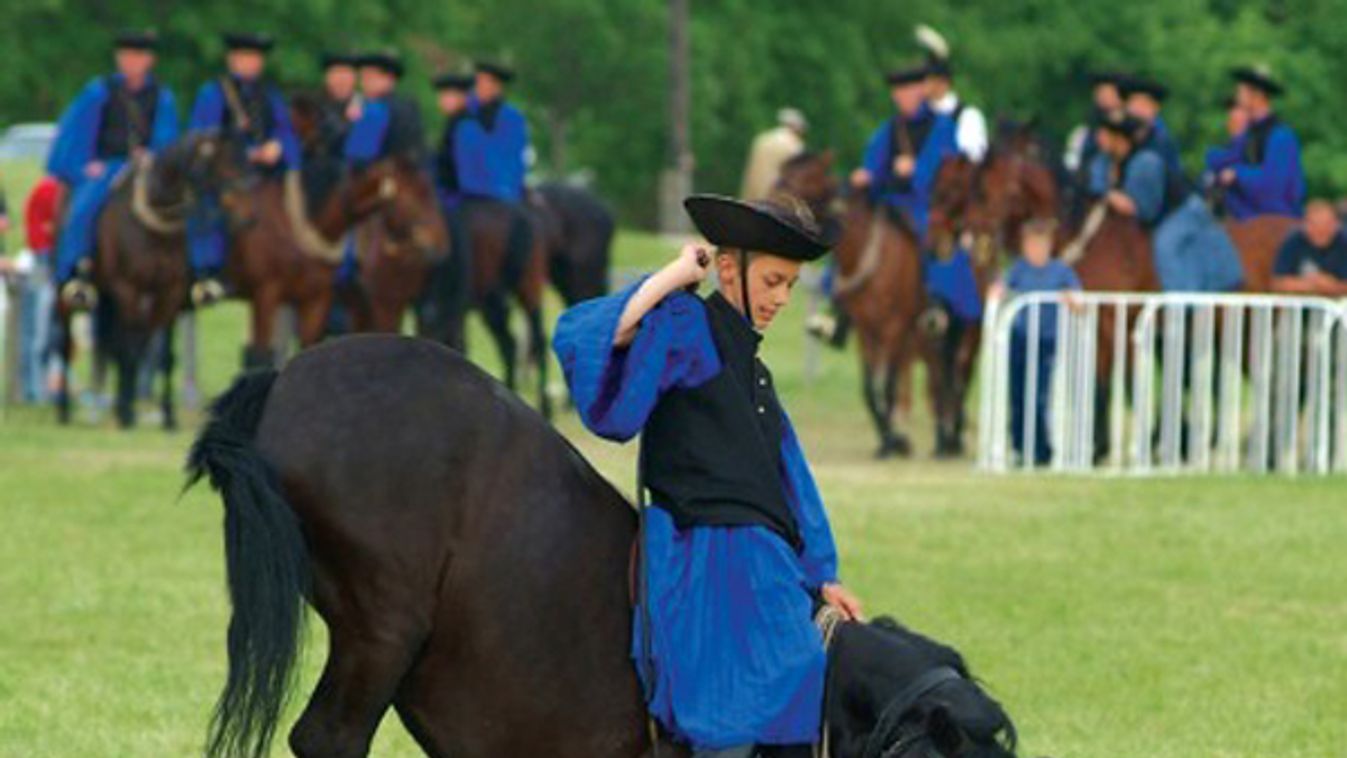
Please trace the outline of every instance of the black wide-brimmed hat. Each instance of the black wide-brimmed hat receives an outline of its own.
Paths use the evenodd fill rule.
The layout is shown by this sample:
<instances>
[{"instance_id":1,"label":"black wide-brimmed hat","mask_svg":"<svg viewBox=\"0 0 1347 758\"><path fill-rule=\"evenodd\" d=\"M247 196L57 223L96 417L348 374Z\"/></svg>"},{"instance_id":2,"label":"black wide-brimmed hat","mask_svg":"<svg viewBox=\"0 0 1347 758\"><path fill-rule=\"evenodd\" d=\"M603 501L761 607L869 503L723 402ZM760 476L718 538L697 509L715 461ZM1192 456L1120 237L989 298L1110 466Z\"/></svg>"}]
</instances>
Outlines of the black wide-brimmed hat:
<instances>
[{"instance_id":1,"label":"black wide-brimmed hat","mask_svg":"<svg viewBox=\"0 0 1347 758\"><path fill-rule=\"evenodd\" d=\"M329 52L322 54L320 60L321 68L325 70L333 67L342 66L354 67L359 65L359 55L351 52Z\"/></svg>"},{"instance_id":2,"label":"black wide-brimmed hat","mask_svg":"<svg viewBox=\"0 0 1347 758\"><path fill-rule=\"evenodd\" d=\"M364 53L358 57L357 62L360 67L370 67L382 70L396 77L401 77L404 72L404 65L400 55L395 51L386 49Z\"/></svg>"},{"instance_id":3,"label":"black wide-brimmed hat","mask_svg":"<svg viewBox=\"0 0 1347 758\"><path fill-rule=\"evenodd\" d=\"M507 83L511 82L515 78L516 73L513 67L499 60L484 59L475 61L474 66L475 71L482 73L486 73L498 79L502 82Z\"/></svg>"},{"instance_id":4,"label":"black wide-brimmed hat","mask_svg":"<svg viewBox=\"0 0 1347 758\"><path fill-rule=\"evenodd\" d=\"M1099 127L1111 132L1125 137L1134 142L1139 139L1146 126L1145 122L1125 112L1117 111L1104 114L1098 123Z\"/></svg>"},{"instance_id":5,"label":"black wide-brimmed hat","mask_svg":"<svg viewBox=\"0 0 1347 758\"><path fill-rule=\"evenodd\" d=\"M765 253L799 261L815 260L828 252L834 242L821 229L806 205L802 201L780 195L761 201L745 201L717 195L700 194L685 198L684 206L693 223L705 239L718 247Z\"/></svg>"},{"instance_id":6,"label":"black wide-brimmed hat","mask_svg":"<svg viewBox=\"0 0 1347 758\"><path fill-rule=\"evenodd\" d=\"M1169 88L1154 78L1142 75L1127 75L1120 77L1117 81L1117 85L1121 94L1125 97L1129 97L1134 94L1143 94L1148 95L1158 101L1162 101L1168 96Z\"/></svg>"},{"instance_id":7,"label":"black wide-brimmed hat","mask_svg":"<svg viewBox=\"0 0 1347 758\"><path fill-rule=\"evenodd\" d=\"M900 86L924 81L930 72L928 64L922 60L922 62L907 64L898 68L891 70L885 74L885 81L891 86Z\"/></svg>"},{"instance_id":8,"label":"black wide-brimmed hat","mask_svg":"<svg viewBox=\"0 0 1347 758\"><path fill-rule=\"evenodd\" d=\"M224 46L229 50L245 50L268 53L274 46L274 39L271 35L261 32L228 32L223 35Z\"/></svg>"},{"instance_id":9,"label":"black wide-brimmed hat","mask_svg":"<svg viewBox=\"0 0 1347 758\"><path fill-rule=\"evenodd\" d=\"M1262 63L1253 65L1237 67L1231 71L1231 75L1236 81L1253 87L1271 96L1281 95L1284 91L1284 86L1274 77L1270 68Z\"/></svg>"},{"instance_id":10,"label":"black wide-brimmed hat","mask_svg":"<svg viewBox=\"0 0 1347 758\"><path fill-rule=\"evenodd\" d=\"M472 74L448 72L438 75L431 81L435 90L443 90L468 91L472 89L474 82Z\"/></svg>"},{"instance_id":11,"label":"black wide-brimmed hat","mask_svg":"<svg viewBox=\"0 0 1347 758\"><path fill-rule=\"evenodd\" d=\"M159 43L159 37L156 31L151 29L144 29L140 30L125 30L118 33L114 39L113 49L142 50L152 51L156 49Z\"/></svg>"}]
</instances>

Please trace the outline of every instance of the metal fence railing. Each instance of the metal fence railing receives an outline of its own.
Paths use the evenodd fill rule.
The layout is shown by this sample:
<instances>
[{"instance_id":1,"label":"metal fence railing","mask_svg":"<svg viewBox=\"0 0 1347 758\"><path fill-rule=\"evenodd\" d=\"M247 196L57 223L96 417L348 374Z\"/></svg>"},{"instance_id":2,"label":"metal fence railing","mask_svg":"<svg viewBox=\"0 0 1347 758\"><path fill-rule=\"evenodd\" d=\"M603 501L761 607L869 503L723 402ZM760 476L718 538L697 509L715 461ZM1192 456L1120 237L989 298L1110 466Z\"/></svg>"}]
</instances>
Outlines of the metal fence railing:
<instances>
[{"instance_id":1,"label":"metal fence railing","mask_svg":"<svg viewBox=\"0 0 1347 758\"><path fill-rule=\"evenodd\" d=\"M1057 471L1130 473L1279 472L1347 472L1347 303L1324 298L1264 295L1097 293L1028 293L989 304L984 316L984 376L980 409L979 468L999 472L1041 465Z\"/></svg>"}]
</instances>

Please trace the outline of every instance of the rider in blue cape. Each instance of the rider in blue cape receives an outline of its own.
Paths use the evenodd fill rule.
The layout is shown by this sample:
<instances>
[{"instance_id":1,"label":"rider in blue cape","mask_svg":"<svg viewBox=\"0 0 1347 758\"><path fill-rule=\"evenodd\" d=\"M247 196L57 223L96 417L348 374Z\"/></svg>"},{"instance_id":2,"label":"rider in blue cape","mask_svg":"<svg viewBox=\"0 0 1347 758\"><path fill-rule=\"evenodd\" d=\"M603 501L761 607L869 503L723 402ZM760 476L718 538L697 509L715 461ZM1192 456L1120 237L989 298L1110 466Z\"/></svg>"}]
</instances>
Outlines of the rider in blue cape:
<instances>
[{"instance_id":1,"label":"rider in blue cape","mask_svg":"<svg viewBox=\"0 0 1347 758\"><path fill-rule=\"evenodd\" d=\"M1103 157L1109 161L1110 185L1104 197L1112 211L1136 218L1152 235L1153 255L1157 274L1163 291L1189 291L1220 292L1236 290L1243 284L1244 274L1239 256L1224 229L1182 174L1169 169L1162 154L1147 142L1148 130L1145 124L1132 116L1117 114L1102 122L1099 138Z\"/></svg>"},{"instance_id":2,"label":"rider in blue cape","mask_svg":"<svg viewBox=\"0 0 1347 758\"><path fill-rule=\"evenodd\" d=\"M946 115L936 113L927 102L926 89L927 68L924 64L894 71L886 76L897 113L878 127L867 144L861 166L852 175L852 185L868 192L873 202L886 208L920 241L925 240L931 195L937 173L944 160L958 153L953 120Z\"/></svg>"},{"instance_id":3,"label":"rider in blue cape","mask_svg":"<svg viewBox=\"0 0 1347 758\"><path fill-rule=\"evenodd\" d=\"M1299 143L1294 131L1273 112L1272 101L1285 90L1264 66L1240 67L1231 72L1236 84L1236 104L1247 116L1248 124L1243 134L1228 149L1208 152L1208 168L1215 174L1217 183L1224 188L1225 208L1233 219L1242 220L1261 215L1300 216L1304 205L1306 188Z\"/></svg>"},{"instance_id":4,"label":"rider in blue cape","mask_svg":"<svg viewBox=\"0 0 1347 758\"><path fill-rule=\"evenodd\" d=\"M417 102L398 93L396 88L404 72L402 59L395 51L378 51L361 55L358 60L361 92L364 98L360 116L353 124L344 144L344 158L351 169L358 171L383 158L398 157L419 165L425 158L424 127ZM354 275L357 265L354 235L348 235L342 263L337 274L338 283L345 283Z\"/></svg>"},{"instance_id":5,"label":"rider in blue cape","mask_svg":"<svg viewBox=\"0 0 1347 758\"><path fill-rule=\"evenodd\" d=\"M1182 174L1183 170L1179 145L1169 129L1161 113L1162 105L1169 93L1168 87L1154 78L1138 75L1129 75L1119 79L1119 88L1125 102L1125 112L1142 122L1145 134L1144 139L1146 147L1155 151L1164 159L1167 171Z\"/></svg>"},{"instance_id":6,"label":"rider in blue cape","mask_svg":"<svg viewBox=\"0 0 1347 758\"><path fill-rule=\"evenodd\" d=\"M645 686L650 712L668 732L690 744L696 756L749 756L757 745L809 745L819 737L826 652L811 617L816 598L836 607L850 618L860 617L859 601L838 583L837 557L828 519L796 434L775 392L772 376L757 354L763 332L788 301L803 262L823 255L830 246L804 205L777 199L750 203L712 196L693 196L684 203L699 231L716 247L714 254L690 244L665 268L618 293L575 305L559 319L553 344L585 425L598 435L620 441L642 434L640 472L653 504L643 512L644 602L635 617L632 654ZM693 292L714 263L720 287L704 299Z\"/></svg>"},{"instance_id":7,"label":"rider in blue cape","mask_svg":"<svg viewBox=\"0 0 1347 758\"><path fill-rule=\"evenodd\" d=\"M279 178L285 171L301 169L301 149L290 120L288 105L279 88L264 78L266 58L274 43L269 35L257 33L227 33L223 38L226 49L226 73L205 83L199 90L189 120L189 129L216 131L226 138L236 141L243 149L249 163L266 179ZM192 299L199 304L212 302L223 296L224 290L218 279L225 265L227 246L224 219L216 198L205 197L188 223L190 258L196 280L192 289Z\"/></svg>"},{"instance_id":8,"label":"rider in blue cape","mask_svg":"<svg viewBox=\"0 0 1347 758\"><path fill-rule=\"evenodd\" d=\"M55 277L62 299L69 307L88 307L93 297L87 262L94 249L96 221L117 178L130 160L162 150L178 138L179 123L172 91L159 83L153 75L158 36L152 31L133 31L119 34L114 41L116 73L92 79L63 113L47 164L47 170L66 185L71 201L57 245Z\"/></svg>"},{"instance_id":9,"label":"rider in blue cape","mask_svg":"<svg viewBox=\"0 0 1347 758\"><path fill-rule=\"evenodd\" d=\"M928 101L929 64L922 62L889 72L885 77L896 112L875 130L866 146L861 165L852 172L849 180L853 190L866 193L873 204L887 212L899 227L911 233L924 252L931 197L938 171L945 160L959 154L954 118L933 109ZM963 300L952 291L973 280L971 263L965 254L943 263L946 271L932 280L933 256L923 255L923 276L928 288L950 286L949 298L941 291L931 291L940 301ZM812 319L808 326L810 333L839 348L843 346L849 325L844 312L834 303L835 316ZM823 288L831 293L835 272L831 264L824 275Z\"/></svg>"}]
</instances>

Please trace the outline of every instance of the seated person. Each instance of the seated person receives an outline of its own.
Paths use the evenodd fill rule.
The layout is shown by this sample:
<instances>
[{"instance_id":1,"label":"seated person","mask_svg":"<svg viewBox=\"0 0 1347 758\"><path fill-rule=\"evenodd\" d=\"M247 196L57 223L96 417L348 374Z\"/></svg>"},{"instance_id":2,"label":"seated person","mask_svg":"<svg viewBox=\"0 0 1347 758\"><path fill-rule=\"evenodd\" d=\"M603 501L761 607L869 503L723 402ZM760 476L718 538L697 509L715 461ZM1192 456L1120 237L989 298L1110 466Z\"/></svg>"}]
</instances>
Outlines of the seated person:
<instances>
[{"instance_id":1,"label":"seated person","mask_svg":"<svg viewBox=\"0 0 1347 758\"><path fill-rule=\"evenodd\" d=\"M1341 231L1341 225L1332 205L1324 200L1315 200L1308 204L1302 228L1291 233L1283 243L1275 259L1271 286L1273 291L1280 293L1334 297L1347 297L1347 239Z\"/></svg>"}]
</instances>

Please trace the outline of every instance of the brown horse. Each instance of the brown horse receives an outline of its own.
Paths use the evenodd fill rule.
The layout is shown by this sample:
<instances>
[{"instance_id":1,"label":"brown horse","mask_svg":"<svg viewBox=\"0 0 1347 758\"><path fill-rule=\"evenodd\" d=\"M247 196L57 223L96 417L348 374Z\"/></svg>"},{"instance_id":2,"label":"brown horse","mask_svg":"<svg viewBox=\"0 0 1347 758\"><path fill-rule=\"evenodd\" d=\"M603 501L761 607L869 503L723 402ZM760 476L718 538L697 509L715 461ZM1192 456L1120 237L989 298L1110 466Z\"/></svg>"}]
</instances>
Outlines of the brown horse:
<instances>
[{"instance_id":1,"label":"brown horse","mask_svg":"<svg viewBox=\"0 0 1347 758\"><path fill-rule=\"evenodd\" d=\"M159 366L164 373L161 400L162 424L167 430L177 427L172 376L174 365L172 330L177 316L186 303L189 277L186 253L186 219L199 192L220 189L234 177L230 146L211 134L193 134L166 149L156 157L130 163L112 191L97 220L93 280L99 294L96 313L98 354L115 362L117 373L116 418L123 428L135 425L136 376L156 333L164 333L164 354ZM72 358L71 311L58 308L63 377L56 401L60 423L70 422L69 370Z\"/></svg>"},{"instance_id":2,"label":"brown horse","mask_svg":"<svg viewBox=\"0 0 1347 758\"><path fill-rule=\"evenodd\" d=\"M334 294L335 273L341 260L342 237L359 222L377 212L395 207L403 184L411 181L406 170L395 160L383 160L356 174L347 176L323 204L318 216L310 221L296 193L297 175L262 180L246 191L227 192L220 202L231 222L230 247L225 269L234 294L249 301L251 308L251 330L243 358L245 367L272 365L275 361L272 346L278 312L283 305L295 307L299 342L306 347L321 339Z\"/></svg>"},{"instance_id":3,"label":"brown horse","mask_svg":"<svg viewBox=\"0 0 1347 758\"><path fill-rule=\"evenodd\" d=\"M660 756L686 758L687 749L651 734L633 662L628 569L637 527L634 509L542 417L459 354L429 341L381 334L336 339L299 355L278 375L273 369L246 375L212 407L212 419L193 446L188 469L193 480L207 475L222 495L229 590L233 608L227 640L228 672L206 752L209 757L266 755L292 681L307 600L328 627L329 649L319 681L288 740L299 757L364 756L385 713L392 708L427 755L440 757L636 758L650 755L656 738ZM840 623L831 648L825 711L835 758L1010 758L1015 729L1001 707L980 688L956 651L883 619L872 624ZM767 756L799 755L798 749L767 749Z\"/></svg>"},{"instance_id":4,"label":"brown horse","mask_svg":"<svg viewBox=\"0 0 1347 758\"><path fill-rule=\"evenodd\" d=\"M432 269L450 255L448 233L433 183L425 171L409 159L395 158L392 162L396 190L383 209L358 225L354 230L358 271L354 287L346 290L354 331L400 332L403 316L411 305L425 293Z\"/></svg>"},{"instance_id":5,"label":"brown horse","mask_svg":"<svg viewBox=\"0 0 1347 758\"><path fill-rule=\"evenodd\" d=\"M832 153L805 153L783 164L777 188L805 202L825 225L841 225L834 250L836 278L832 294L858 333L862 366L863 398L880 440L877 457L911 454L911 441L895 420L904 372L917 350L917 318L927 303L917 242L913 234L889 218L884 210L874 207L862 193L853 193L842 201L840 216L832 212L838 186L831 175Z\"/></svg>"}]
</instances>

